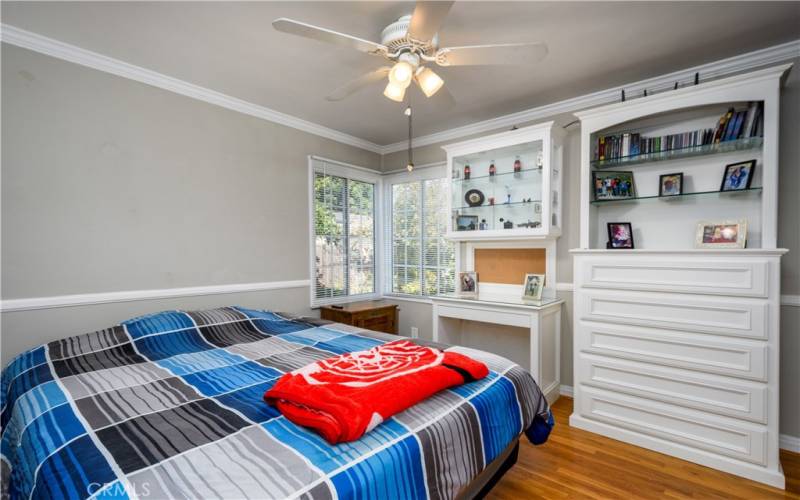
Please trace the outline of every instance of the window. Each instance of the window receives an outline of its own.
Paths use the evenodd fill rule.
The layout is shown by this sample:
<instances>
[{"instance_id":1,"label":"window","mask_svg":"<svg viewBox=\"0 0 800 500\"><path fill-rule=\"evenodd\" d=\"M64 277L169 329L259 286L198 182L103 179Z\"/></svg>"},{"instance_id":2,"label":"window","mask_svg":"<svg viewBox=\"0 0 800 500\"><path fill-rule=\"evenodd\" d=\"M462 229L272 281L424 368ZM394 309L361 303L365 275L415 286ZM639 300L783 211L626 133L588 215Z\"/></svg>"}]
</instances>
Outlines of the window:
<instances>
[{"instance_id":1,"label":"window","mask_svg":"<svg viewBox=\"0 0 800 500\"><path fill-rule=\"evenodd\" d=\"M455 279L455 259L454 244L444 239L447 223L447 179L440 177L403 182L404 177L396 177L398 182L391 184L391 227L390 231L391 259L391 284L390 289L392 293L427 296L453 292Z\"/></svg>"},{"instance_id":2,"label":"window","mask_svg":"<svg viewBox=\"0 0 800 500\"><path fill-rule=\"evenodd\" d=\"M336 301L341 298L374 294L376 290L375 255L375 237L376 233L375 198L377 180L368 181L372 175L312 158L313 188L313 265L314 285L312 302L316 304Z\"/></svg>"}]
</instances>

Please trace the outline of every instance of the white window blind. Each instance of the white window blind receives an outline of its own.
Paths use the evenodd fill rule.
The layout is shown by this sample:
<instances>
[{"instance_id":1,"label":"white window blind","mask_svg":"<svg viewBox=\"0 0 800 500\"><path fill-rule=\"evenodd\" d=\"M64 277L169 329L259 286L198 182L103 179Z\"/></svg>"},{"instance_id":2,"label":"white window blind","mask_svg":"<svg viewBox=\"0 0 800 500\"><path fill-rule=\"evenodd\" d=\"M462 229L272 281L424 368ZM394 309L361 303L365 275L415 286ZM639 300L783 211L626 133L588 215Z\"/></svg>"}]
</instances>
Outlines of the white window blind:
<instances>
[{"instance_id":1,"label":"white window blind","mask_svg":"<svg viewBox=\"0 0 800 500\"><path fill-rule=\"evenodd\" d=\"M434 295L454 292L455 264L454 244L444 239L448 214L446 185L447 179L442 178L395 183L391 187L391 289L393 293L416 295Z\"/></svg>"},{"instance_id":2,"label":"white window blind","mask_svg":"<svg viewBox=\"0 0 800 500\"><path fill-rule=\"evenodd\" d=\"M331 173L321 161L313 170L314 264L314 291L315 303L329 302L344 297L373 294L375 290L375 184L336 173Z\"/></svg>"}]
</instances>

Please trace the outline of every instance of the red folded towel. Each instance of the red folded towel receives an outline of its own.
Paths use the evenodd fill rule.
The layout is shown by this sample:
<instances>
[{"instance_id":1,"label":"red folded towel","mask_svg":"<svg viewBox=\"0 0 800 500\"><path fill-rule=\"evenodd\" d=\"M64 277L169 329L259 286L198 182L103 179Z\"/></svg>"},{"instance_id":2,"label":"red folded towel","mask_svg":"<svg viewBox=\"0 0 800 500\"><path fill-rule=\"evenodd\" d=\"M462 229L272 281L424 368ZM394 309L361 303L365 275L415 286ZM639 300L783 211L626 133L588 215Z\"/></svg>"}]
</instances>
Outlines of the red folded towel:
<instances>
[{"instance_id":1,"label":"red folded towel","mask_svg":"<svg viewBox=\"0 0 800 500\"><path fill-rule=\"evenodd\" d=\"M355 440L391 416L446 388L483 378L489 373L486 365L461 354L418 345L405 339L375 347L369 350L344 354L313 363L282 376L274 386L264 394L265 401L277 407L285 417L296 424L312 428L318 432L331 444Z\"/></svg>"}]
</instances>

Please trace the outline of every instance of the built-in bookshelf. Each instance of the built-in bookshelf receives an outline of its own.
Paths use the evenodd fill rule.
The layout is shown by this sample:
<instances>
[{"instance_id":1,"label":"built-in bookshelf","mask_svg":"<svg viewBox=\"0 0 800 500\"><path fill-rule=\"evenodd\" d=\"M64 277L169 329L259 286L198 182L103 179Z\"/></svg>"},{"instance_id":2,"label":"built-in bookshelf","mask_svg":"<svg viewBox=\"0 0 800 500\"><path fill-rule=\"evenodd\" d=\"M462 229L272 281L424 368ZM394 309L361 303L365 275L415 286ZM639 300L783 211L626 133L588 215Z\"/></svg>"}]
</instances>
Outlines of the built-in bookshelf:
<instances>
[{"instance_id":1,"label":"built-in bookshelf","mask_svg":"<svg viewBox=\"0 0 800 500\"><path fill-rule=\"evenodd\" d=\"M762 248L764 150L763 100L735 101L708 103L641 116L599 128L589 135L590 153L587 169L590 190L587 202L588 247L602 249L609 245L608 223L630 222L635 248L683 250L695 248L697 224L702 221L747 221L747 248ZM734 191L722 191L727 166L755 162L753 167L747 167L747 180ZM661 187L662 176L673 176L679 180L679 186L666 194ZM619 182L625 183L619 196L607 194L608 178L612 186Z\"/></svg>"},{"instance_id":2,"label":"built-in bookshelf","mask_svg":"<svg viewBox=\"0 0 800 500\"><path fill-rule=\"evenodd\" d=\"M782 488L785 483L779 460L780 260L786 250L777 248L778 115L781 81L792 65L783 65L705 82L692 86L576 113L581 122L580 246L571 250L574 264L573 321L574 410L570 425Z\"/></svg>"}]
</instances>

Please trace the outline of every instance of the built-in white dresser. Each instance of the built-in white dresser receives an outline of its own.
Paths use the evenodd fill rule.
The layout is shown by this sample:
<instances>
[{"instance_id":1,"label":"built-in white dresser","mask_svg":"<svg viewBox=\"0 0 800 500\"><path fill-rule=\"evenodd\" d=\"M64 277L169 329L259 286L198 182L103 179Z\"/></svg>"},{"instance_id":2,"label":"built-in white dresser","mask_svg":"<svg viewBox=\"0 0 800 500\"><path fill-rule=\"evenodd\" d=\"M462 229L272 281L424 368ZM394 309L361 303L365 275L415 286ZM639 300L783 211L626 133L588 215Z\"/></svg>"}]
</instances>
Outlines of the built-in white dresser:
<instances>
[{"instance_id":1,"label":"built-in white dresser","mask_svg":"<svg viewBox=\"0 0 800 500\"><path fill-rule=\"evenodd\" d=\"M779 66L576 113L582 125L581 198L581 245L571 252L574 258L574 408L570 425L782 488L785 483L779 459L779 387L780 259L786 250L777 248L778 104L781 80L791 66ZM728 107L745 108L754 101L764 106L763 138L702 146L692 150L598 162L596 150L598 137L627 130L657 135L713 126ZM698 221L723 219L748 221L747 248L695 248L695 227ZM592 173L608 170L633 171L637 193L632 200L597 200ZM756 159L756 171L751 188L737 193L717 193L725 165ZM632 222L634 249L607 249L607 223ZM660 199L656 190L660 174L684 173L682 196Z\"/></svg>"},{"instance_id":2,"label":"built-in white dresser","mask_svg":"<svg viewBox=\"0 0 800 500\"><path fill-rule=\"evenodd\" d=\"M585 250L575 252L575 316L574 331L575 407L571 425L781 487L783 479L778 460L778 350L780 250L745 250L717 252L704 250L681 252L635 250L614 252Z\"/></svg>"}]
</instances>

